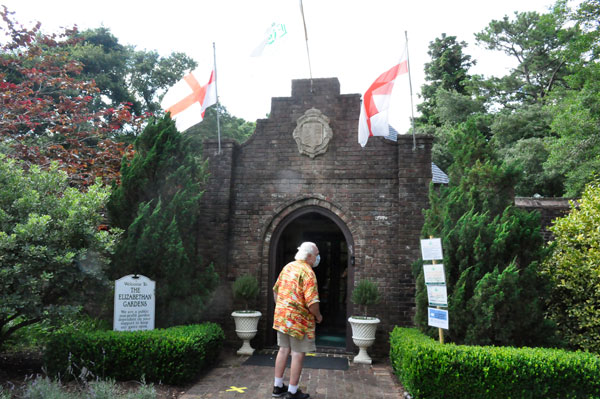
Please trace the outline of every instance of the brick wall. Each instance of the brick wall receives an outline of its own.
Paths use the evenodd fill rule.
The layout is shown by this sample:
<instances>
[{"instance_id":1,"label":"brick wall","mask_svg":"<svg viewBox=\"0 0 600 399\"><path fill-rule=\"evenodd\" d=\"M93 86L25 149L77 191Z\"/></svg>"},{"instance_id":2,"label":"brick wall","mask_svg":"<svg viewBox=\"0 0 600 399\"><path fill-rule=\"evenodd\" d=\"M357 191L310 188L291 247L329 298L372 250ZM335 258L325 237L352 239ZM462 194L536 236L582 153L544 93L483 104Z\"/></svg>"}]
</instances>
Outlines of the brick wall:
<instances>
[{"instance_id":1,"label":"brick wall","mask_svg":"<svg viewBox=\"0 0 600 399\"><path fill-rule=\"evenodd\" d=\"M540 214L541 234L546 242L553 240L553 236L548 227L550 227L555 219L566 215L571 209L568 198L541 198L519 197L515 197L515 206L530 211L535 211Z\"/></svg>"},{"instance_id":2,"label":"brick wall","mask_svg":"<svg viewBox=\"0 0 600 399\"><path fill-rule=\"evenodd\" d=\"M199 242L205 257L215 262L224 283L219 295L226 293L235 277L247 273L255 275L261 283L260 310L266 315L261 319L260 334L252 343L259 348L265 341L268 305L271 295L269 253L272 235L279 222L293 211L308 206L318 207L336 216L350 231L356 265L350 272L351 284L363 278L370 278L378 283L383 293L383 302L369 312L381 319L375 351L383 355L388 349L388 334L394 325L411 325L414 309L414 282L410 271L412 262L419 258L419 236L423 222L422 210L428 206L427 190L431 177L431 136L418 136L414 147L412 137L400 136L398 143L379 138L371 138L364 149L357 143L357 131L360 103L360 94L341 95L338 79L306 80L293 80L291 97L273 98L269 119L258 120L256 131L250 139L242 145L226 142L220 155L215 154L216 142L206 142L204 157L208 159L212 176L204 196L203 225L199 234ZM314 106L330 119L329 126L334 131L327 152L312 158L301 154L292 135L298 118ZM233 337L233 323L228 316L231 311L228 300L215 301L211 307L213 318L220 319L228 330L228 337Z\"/></svg>"}]
</instances>

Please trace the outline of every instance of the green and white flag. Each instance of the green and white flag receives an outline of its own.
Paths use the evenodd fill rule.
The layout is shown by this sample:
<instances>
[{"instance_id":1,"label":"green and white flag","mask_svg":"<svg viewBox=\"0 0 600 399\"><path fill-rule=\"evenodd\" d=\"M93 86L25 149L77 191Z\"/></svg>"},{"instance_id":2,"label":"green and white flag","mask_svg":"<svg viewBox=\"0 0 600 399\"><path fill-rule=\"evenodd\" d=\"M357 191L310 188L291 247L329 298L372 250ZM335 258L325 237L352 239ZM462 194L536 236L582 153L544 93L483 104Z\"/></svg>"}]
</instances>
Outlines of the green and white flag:
<instances>
[{"instance_id":1,"label":"green and white flag","mask_svg":"<svg viewBox=\"0 0 600 399\"><path fill-rule=\"evenodd\" d=\"M279 46L282 41L287 38L288 32L285 24L281 23L274 23L265 31L265 36L261 42L254 50L251 54L251 57L257 57L262 56L264 52Z\"/></svg>"}]
</instances>

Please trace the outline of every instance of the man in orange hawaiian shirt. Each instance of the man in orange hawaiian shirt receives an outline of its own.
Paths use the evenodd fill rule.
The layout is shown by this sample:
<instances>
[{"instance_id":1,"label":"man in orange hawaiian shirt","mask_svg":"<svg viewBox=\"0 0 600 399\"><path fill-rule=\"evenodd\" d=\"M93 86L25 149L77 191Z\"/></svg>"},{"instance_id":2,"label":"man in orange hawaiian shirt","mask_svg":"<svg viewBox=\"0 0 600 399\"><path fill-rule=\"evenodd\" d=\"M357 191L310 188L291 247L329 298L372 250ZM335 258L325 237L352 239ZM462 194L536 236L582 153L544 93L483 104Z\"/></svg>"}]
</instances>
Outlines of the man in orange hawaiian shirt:
<instances>
[{"instance_id":1,"label":"man in orange hawaiian shirt","mask_svg":"<svg viewBox=\"0 0 600 399\"><path fill-rule=\"evenodd\" d=\"M322 320L319 305L319 296L316 275L312 269L318 266L320 260L319 251L316 245L311 242L303 242L299 248L294 261L286 265L281 272L273 288L275 304L274 321L273 327L277 332L279 351L276 359L273 397L280 397L285 394L287 399L303 399L310 398L309 394L303 393L298 388L303 362L306 352L316 352L315 337L315 321L319 324ZM283 378L288 356L292 354L289 388L283 384Z\"/></svg>"}]
</instances>

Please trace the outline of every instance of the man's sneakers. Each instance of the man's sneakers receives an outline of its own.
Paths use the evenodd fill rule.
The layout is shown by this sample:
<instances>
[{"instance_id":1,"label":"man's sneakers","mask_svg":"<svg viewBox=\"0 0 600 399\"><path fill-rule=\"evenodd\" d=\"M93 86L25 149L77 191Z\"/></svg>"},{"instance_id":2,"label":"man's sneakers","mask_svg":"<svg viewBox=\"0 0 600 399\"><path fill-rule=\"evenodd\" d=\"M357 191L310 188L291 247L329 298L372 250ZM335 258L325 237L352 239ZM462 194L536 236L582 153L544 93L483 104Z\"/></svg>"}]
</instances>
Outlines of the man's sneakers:
<instances>
[{"instance_id":1,"label":"man's sneakers","mask_svg":"<svg viewBox=\"0 0 600 399\"><path fill-rule=\"evenodd\" d=\"M286 394L288 390L288 385L287 387L284 383L282 387L280 387L274 386L273 390L272 397L282 397Z\"/></svg>"},{"instance_id":2,"label":"man's sneakers","mask_svg":"<svg viewBox=\"0 0 600 399\"><path fill-rule=\"evenodd\" d=\"M288 392L286 397L285 395L285 399L306 399L310 397L310 395L306 393L302 393L302 392L299 388L296 393L293 394L289 392Z\"/></svg>"}]
</instances>

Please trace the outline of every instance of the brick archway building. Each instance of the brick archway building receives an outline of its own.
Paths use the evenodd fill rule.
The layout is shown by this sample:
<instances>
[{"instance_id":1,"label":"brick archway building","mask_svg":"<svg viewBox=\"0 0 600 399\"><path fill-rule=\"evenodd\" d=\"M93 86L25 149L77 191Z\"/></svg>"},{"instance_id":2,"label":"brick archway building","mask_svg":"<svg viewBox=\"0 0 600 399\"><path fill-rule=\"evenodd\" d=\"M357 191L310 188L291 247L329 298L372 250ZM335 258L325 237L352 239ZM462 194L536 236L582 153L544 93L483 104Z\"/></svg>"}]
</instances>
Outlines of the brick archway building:
<instances>
[{"instance_id":1,"label":"brick archway building","mask_svg":"<svg viewBox=\"0 0 600 399\"><path fill-rule=\"evenodd\" d=\"M399 136L397 142L373 137L364 149L357 142L360 94L341 94L338 79L293 80L291 97L273 98L269 118L258 120L255 134L243 145L230 141L221 142L221 154L217 153L217 142L205 141L203 158L207 159L211 176L202 200L202 223L198 236L199 248L205 260L214 263L222 282L206 316L223 324L229 339L236 340L232 321L231 284L236 277L247 273L257 276L261 286L259 309L263 314L254 347L272 346L272 283L282 265L293 259L293 249L299 245L297 241L309 238L320 242L326 255L318 269L319 286L330 310L329 318L348 318L355 310L349 300L352 288L359 279L368 278L376 282L382 291L383 301L369 312L381 319L375 350L379 355L388 350L388 334L395 325L411 326L414 310L414 282L411 272L411 264L420 257L419 237L423 222L423 209L428 208L428 188L432 178L430 136L417 136L415 149L412 137ZM349 330L342 320L329 325L345 341L340 346L352 350Z\"/></svg>"}]
</instances>

